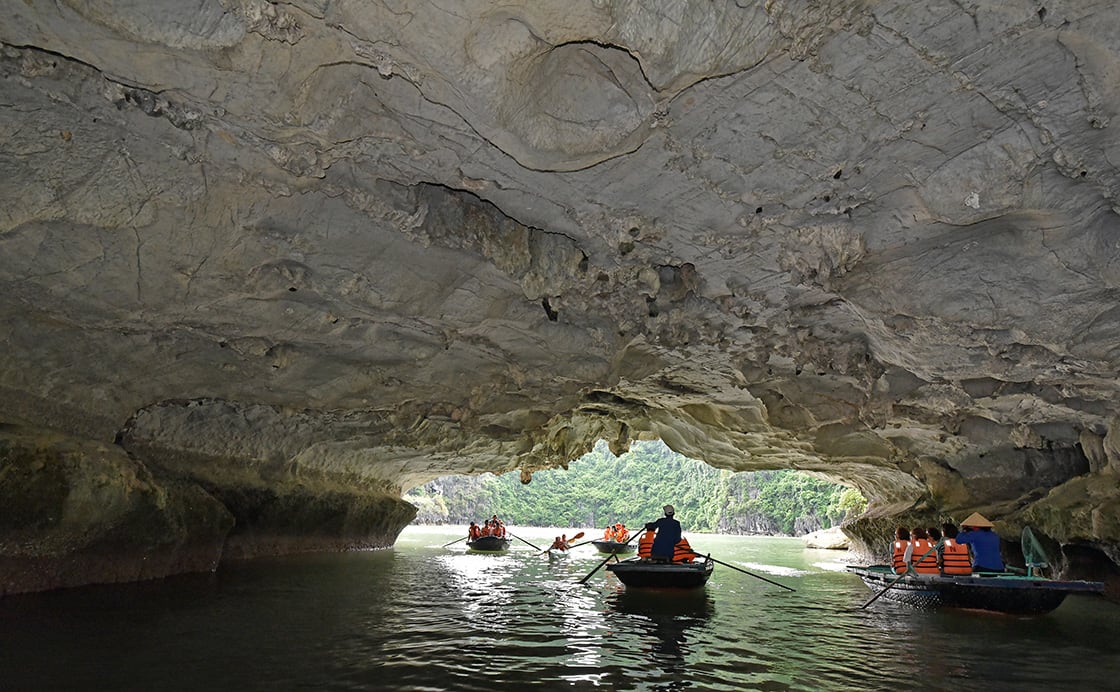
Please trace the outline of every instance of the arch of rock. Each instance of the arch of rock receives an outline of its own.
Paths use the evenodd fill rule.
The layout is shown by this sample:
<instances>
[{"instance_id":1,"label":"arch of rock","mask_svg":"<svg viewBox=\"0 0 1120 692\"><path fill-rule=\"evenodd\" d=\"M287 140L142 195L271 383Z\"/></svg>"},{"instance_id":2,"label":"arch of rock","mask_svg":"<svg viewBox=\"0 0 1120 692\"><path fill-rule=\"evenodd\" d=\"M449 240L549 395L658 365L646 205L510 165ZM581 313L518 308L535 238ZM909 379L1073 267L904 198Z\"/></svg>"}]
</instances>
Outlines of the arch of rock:
<instances>
[{"instance_id":1,"label":"arch of rock","mask_svg":"<svg viewBox=\"0 0 1120 692\"><path fill-rule=\"evenodd\" d=\"M0 520L0 593L213 569L222 559L297 551L389 546L414 514L400 492L442 474L539 470L568 463L602 437L619 453L634 439L660 438L676 451L726 469L803 468L860 488L872 505L847 531L871 551L893 525L984 512L1009 536L1028 523L1060 554L1067 575L1111 576L1120 562L1120 146L1112 128L1120 106L1120 8L1111 4L1012 2L930 6L905 0L743 3L465 1L452 10L423 2L213 0L11 2L0 28Z\"/></svg>"}]
</instances>

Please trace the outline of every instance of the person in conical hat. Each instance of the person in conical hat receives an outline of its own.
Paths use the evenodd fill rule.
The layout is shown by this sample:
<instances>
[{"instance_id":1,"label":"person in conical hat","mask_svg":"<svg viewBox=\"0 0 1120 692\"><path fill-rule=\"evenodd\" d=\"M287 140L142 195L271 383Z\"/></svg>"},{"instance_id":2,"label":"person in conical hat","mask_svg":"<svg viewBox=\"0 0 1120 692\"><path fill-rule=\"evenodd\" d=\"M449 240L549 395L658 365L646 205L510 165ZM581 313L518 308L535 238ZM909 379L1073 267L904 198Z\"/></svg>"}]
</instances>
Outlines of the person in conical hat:
<instances>
[{"instance_id":1,"label":"person in conical hat","mask_svg":"<svg viewBox=\"0 0 1120 692\"><path fill-rule=\"evenodd\" d=\"M977 512L976 511L959 524L963 527L984 528L992 528L994 525L987 519Z\"/></svg>"},{"instance_id":2,"label":"person in conical hat","mask_svg":"<svg viewBox=\"0 0 1120 692\"><path fill-rule=\"evenodd\" d=\"M957 544L967 545L971 556L973 572L1001 572L1005 570L1000 550L1001 539L993 530L993 524L976 511L961 522L962 531L957 537Z\"/></svg>"}]
</instances>

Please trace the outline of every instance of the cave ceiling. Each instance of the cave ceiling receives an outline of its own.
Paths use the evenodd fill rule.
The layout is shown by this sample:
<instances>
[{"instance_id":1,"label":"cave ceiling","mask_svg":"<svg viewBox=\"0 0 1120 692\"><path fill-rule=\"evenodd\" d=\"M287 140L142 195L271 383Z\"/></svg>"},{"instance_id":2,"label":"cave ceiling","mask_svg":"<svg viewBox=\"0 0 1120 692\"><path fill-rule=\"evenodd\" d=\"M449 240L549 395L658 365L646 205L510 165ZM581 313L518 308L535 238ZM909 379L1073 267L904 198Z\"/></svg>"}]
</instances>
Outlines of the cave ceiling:
<instances>
[{"instance_id":1,"label":"cave ceiling","mask_svg":"<svg viewBox=\"0 0 1120 692\"><path fill-rule=\"evenodd\" d=\"M247 468L352 479L397 493L444 474L533 470L567 464L604 438L619 453L634 439L662 439L680 453L729 469L800 468L858 486L874 505L1031 509L1054 488L1120 467L1120 223L1120 122L1120 7L1110 2L771 1L767 2L222 0L10 0L0 20L0 419L11 426L56 430L165 459L239 460ZM1115 521L1116 491L1094 500Z\"/></svg>"}]
</instances>

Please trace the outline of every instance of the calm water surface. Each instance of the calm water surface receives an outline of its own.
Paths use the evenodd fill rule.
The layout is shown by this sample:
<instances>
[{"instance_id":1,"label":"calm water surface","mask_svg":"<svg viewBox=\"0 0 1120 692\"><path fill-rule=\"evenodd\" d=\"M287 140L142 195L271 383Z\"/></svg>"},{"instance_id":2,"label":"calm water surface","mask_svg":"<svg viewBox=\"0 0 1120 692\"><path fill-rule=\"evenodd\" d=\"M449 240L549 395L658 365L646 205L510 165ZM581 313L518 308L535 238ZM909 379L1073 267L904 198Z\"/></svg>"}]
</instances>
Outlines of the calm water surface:
<instances>
[{"instance_id":1,"label":"calm water surface","mask_svg":"<svg viewBox=\"0 0 1120 692\"><path fill-rule=\"evenodd\" d=\"M218 574L0 599L0 690L481 690L504 689L713 690L1112 690L1120 676L1120 607L1093 596L1073 596L1049 616L1024 618L965 612L923 612L880 599L866 609L859 608L873 593L843 569L847 553L804 549L798 539L688 535L694 549L795 589L793 593L718 564L706 589L678 594L629 592L612 575L601 569L583 587L576 582L602 562L590 544L553 563L519 540L506 556L467 554L462 543L440 547L464 534L456 527L408 527L393 550L260 561L223 568ZM513 527L516 535L544 548L555 534L554 530Z\"/></svg>"}]
</instances>

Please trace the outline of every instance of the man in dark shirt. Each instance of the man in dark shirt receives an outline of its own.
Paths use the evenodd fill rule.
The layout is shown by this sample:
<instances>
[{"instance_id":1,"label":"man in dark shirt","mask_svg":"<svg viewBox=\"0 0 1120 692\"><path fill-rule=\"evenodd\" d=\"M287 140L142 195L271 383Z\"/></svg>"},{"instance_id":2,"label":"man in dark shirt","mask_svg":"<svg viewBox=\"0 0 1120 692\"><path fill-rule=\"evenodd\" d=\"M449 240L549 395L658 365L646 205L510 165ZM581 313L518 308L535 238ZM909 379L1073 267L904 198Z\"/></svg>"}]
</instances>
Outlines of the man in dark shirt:
<instances>
[{"instance_id":1,"label":"man in dark shirt","mask_svg":"<svg viewBox=\"0 0 1120 692\"><path fill-rule=\"evenodd\" d=\"M674 555L674 548L681 538L682 534L681 524L674 518L675 510L672 505L665 505L663 509L665 516L654 522L647 523L645 527L647 531L657 531L651 550L651 559L655 561L671 562Z\"/></svg>"}]
</instances>

